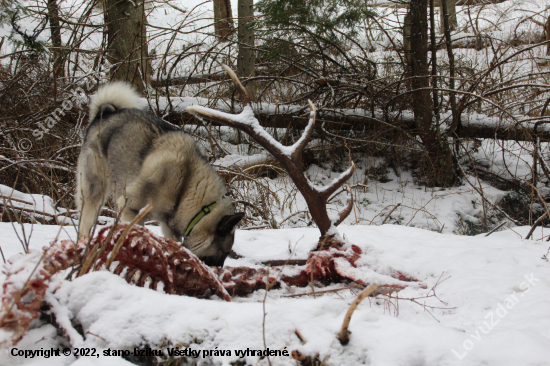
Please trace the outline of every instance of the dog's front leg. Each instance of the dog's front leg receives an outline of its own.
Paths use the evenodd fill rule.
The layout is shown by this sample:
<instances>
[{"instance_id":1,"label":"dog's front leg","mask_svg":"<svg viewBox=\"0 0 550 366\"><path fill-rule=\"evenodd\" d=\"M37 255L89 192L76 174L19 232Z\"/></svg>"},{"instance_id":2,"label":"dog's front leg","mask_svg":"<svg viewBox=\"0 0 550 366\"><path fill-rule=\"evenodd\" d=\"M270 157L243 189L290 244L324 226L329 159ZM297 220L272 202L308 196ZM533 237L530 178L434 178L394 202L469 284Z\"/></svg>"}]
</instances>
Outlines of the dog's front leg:
<instances>
[{"instance_id":1,"label":"dog's front leg","mask_svg":"<svg viewBox=\"0 0 550 366\"><path fill-rule=\"evenodd\" d=\"M135 209L131 198L128 198L124 196L120 196L117 200L117 206L119 211L121 211L120 216L120 222L131 222L138 214L140 209ZM149 216L148 214L141 219L136 223L139 225L144 226L145 223Z\"/></svg>"},{"instance_id":2,"label":"dog's front leg","mask_svg":"<svg viewBox=\"0 0 550 366\"><path fill-rule=\"evenodd\" d=\"M117 200L117 205L118 209L120 212L120 221L125 222L129 222L133 220L137 214L138 213L137 211L130 208L130 200L128 199L124 196L120 196Z\"/></svg>"}]
</instances>

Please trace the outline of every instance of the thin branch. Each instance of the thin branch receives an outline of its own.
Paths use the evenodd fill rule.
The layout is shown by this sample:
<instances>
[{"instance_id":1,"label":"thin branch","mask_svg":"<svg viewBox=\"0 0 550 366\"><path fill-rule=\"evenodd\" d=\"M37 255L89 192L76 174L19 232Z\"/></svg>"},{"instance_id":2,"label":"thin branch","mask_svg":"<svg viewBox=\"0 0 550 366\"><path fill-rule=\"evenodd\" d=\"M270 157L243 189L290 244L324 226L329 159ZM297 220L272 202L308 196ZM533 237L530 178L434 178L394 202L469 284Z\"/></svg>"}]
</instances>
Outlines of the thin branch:
<instances>
[{"instance_id":1,"label":"thin branch","mask_svg":"<svg viewBox=\"0 0 550 366\"><path fill-rule=\"evenodd\" d=\"M540 217L535 222L532 226L530 230L524 239L529 239L538 225L548 216L548 212L546 212Z\"/></svg>"},{"instance_id":2,"label":"thin branch","mask_svg":"<svg viewBox=\"0 0 550 366\"><path fill-rule=\"evenodd\" d=\"M227 65L223 64L222 67L224 68L231 78L240 94L242 99L243 107L244 107L250 104L250 98L246 90L235 73L234 73L232 69L227 66Z\"/></svg>"}]
</instances>

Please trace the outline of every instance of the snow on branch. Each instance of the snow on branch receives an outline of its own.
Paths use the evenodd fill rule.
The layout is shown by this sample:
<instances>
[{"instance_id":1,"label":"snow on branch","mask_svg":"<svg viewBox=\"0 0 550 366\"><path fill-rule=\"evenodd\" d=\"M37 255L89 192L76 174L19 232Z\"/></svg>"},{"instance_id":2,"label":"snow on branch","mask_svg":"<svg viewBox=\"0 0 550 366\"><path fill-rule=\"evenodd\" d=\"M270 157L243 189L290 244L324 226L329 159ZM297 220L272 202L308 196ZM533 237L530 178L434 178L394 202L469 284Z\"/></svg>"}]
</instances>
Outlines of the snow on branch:
<instances>
[{"instance_id":1,"label":"snow on branch","mask_svg":"<svg viewBox=\"0 0 550 366\"><path fill-rule=\"evenodd\" d=\"M311 111L309 121L300 138L291 146L285 146L271 136L260 124L253 111L248 94L236 75L228 66L222 65L234 82L242 97L244 106L242 112L238 114L231 114L200 106L189 106L185 111L198 117L217 122L240 130L248 134L252 137L263 147L276 157L282 155L292 159L296 155L301 153L309 141L314 128L316 111L312 102L308 100Z\"/></svg>"},{"instance_id":2,"label":"snow on branch","mask_svg":"<svg viewBox=\"0 0 550 366\"><path fill-rule=\"evenodd\" d=\"M310 183L312 188L320 194L324 196L329 197L340 187L348 180L350 179L354 172L355 168L355 165L352 161L350 166L347 170L343 172L328 185L321 187L314 185Z\"/></svg>"}]
</instances>

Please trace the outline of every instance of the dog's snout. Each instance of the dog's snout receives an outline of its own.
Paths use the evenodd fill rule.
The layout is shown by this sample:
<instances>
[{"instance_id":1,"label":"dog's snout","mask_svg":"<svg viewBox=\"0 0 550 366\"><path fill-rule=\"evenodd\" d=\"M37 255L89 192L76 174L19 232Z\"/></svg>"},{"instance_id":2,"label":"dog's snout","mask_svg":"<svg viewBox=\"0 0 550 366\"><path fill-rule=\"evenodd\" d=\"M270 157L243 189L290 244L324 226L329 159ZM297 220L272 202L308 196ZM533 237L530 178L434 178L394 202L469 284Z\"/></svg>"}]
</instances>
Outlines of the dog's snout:
<instances>
[{"instance_id":1,"label":"dog's snout","mask_svg":"<svg viewBox=\"0 0 550 366\"><path fill-rule=\"evenodd\" d=\"M206 256L199 259L203 260L206 265L210 266L223 267L225 260L229 254L229 252L227 252L223 251L221 255L217 256Z\"/></svg>"}]
</instances>

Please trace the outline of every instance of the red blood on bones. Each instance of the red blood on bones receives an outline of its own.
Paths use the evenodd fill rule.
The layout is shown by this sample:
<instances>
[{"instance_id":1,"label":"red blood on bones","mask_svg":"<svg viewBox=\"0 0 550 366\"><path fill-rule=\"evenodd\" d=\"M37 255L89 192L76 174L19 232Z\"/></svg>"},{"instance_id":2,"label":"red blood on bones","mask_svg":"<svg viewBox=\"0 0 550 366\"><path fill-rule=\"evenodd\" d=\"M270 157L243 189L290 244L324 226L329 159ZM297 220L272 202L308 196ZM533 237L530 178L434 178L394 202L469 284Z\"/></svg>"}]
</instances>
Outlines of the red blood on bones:
<instances>
[{"instance_id":1,"label":"red blood on bones","mask_svg":"<svg viewBox=\"0 0 550 366\"><path fill-rule=\"evenodd\" d=\"M270 276L268 278L268 269L255 269L247 267L213 267L214 270L218 275L222 284L231 296L245 296L259 289L266 289L268 280L271 288L277 288L281 286L272 275L278 273L277 269L269 272Z\"/></svg>"},{"instance_id":2,"label":"red blood on bones","mask_svg":"<svg viewBox=\"0 0 550 366\"><path fill-rule=\"evenodd\" d=\"M283 275L282 267L274 267L268 270L243 267L209 268L192 253L180 244L170 239L158 237L142 227L134 227L124 239L121 246L114 259L117 263L114 273L124 277L128 282L144 287L147 285L154 290L161 281L164 285L164 291L171 294L205 297L215 294L227 301L231 299L229 293L235 296L244 296L259 289L266 289L268 282L270 288L277 288L283 281L286 285L304 287L308 285L312 278L316 281L325 284L350 280L360 284L367 285L361 275L363 271L370 271L369 266L355 264L364 256L361 249L354 245L343 248L333 246L311 253L305 266L297 266L297 275ZM25 333L31 321L40 315L40 308L46 292L50 278L53 274L81 264L83 255L93 253L92 248L103 249L88 270L101 268L106 262L127 225L119 225L115 228L112 237L107 241L111 227L103 228L89 244L84 239L76 243L68 240L53 243L49 248L44 248L44 254L35 251L19 257L5 265L6 280L2 286L0 314L0 329L11 333L10 339L5 339L4 343L8 342L17 343ZM391 289L401 289L407 286L426 288L425 284L412 277L391 269L386 276L378 274L379 286Z\"/></svg>"},{"instance_id":3,"label":"red blood on bones","mask_svg":"<svg viewBox=\"0 0 550 366\"><path fill-rule=\"evenodd\" d=\"M325 285L350 280L363 285L370 285L357 274L361 272L361 267L368 271L368 266L359 266L355 263L363 256L362 250L354 244L347 248L331 247L310 253L309 257L305 266L298 266L299 273L295 275L280 275L283 267L272 267L269 271L270 287L275 288L282 282L289 286L307 287L312 279L317 282ZM246 267L240 267L234 268L226 267L220 269L216 268L216 272L225 287L232 296L244 296L256 290L266 288L267 269L254 269ZM427 288L425 284L410 276L395 270L390 270L387 275L378 274L377 278L383 283L378 283L382 289L393 290L399 290L409 286L414 286L420 288ZM353 271L346 270L346 266L357 270Z\"/></svg>"},{"instance_id":4,"label":"red blood on bones","mask_svg":"<svg viewBox=\"0 0 550 366\"><path fill-rule=\"evenodd\" d=\"M105 264L126 225L118 225L109 241L106 240L112 227L103 228L89 244L85 239L75 243L68 240L53 243L49 248L45 247L43 253L32 251L28 254L19 256L4 266L5 280L2 287L0 314L0 328L10 334L2 343L17 343L27 330L32 320L40 316L40 308L52 275L61 271L86 262L82 256L91 254L94 246L103 249L88 270L100 268ZM150 288L156 289L159 282L163 283L165 292L173 294L206 297L215 294L229 302L231 298L212 269L199 260L194 254L173 240L155 236L143 227L134 227L124 239L121 247L113 260L119 263L113 271L120 276L127 269L124 277L127 281L143 287L148 283Z\"/></svg>"},{"instance_id":5,"label":"red blood on bones","mask_svg":"<svg viewBox=\"0 0 550 366\"><path fill-rule=\"evenodd\" d=\"M2 341L0 341L0 345L8 343L17 343L23 336L32 321L40 315L40 308L48 286L48 281L51 276L39 263L41 256L40 252L34 252L27 255L22 255L5 264L3 273L7 276L2 286L2 290L0 312L0 329L4 330L7 337Z\"/></svg>"},{"instance_id":6,"label":"red blood on bones","mask_svg":"<svg viewBox=\"0 0 550 366\"><path fill-rule=\"evenodd\" d=\"M127 281L143 287L148 282L150 288L155 289L160 281L165 285L163 289L166 293L199 297L207 297L216 294L227 301L231 301L229 295L214 272L189 250L173 240L157 236L142 227L134 227L124 239L123 243L114 260L119 263L113 272L120 275L126 270L124 277ZM110 227L106 227L99 232L97 237L92 240L91 247L97 243L105 248L95 263L96 269L104 265L126 225L119 225L109 241L105 242L109 234Z\"/></svg>"}]
</instances>

